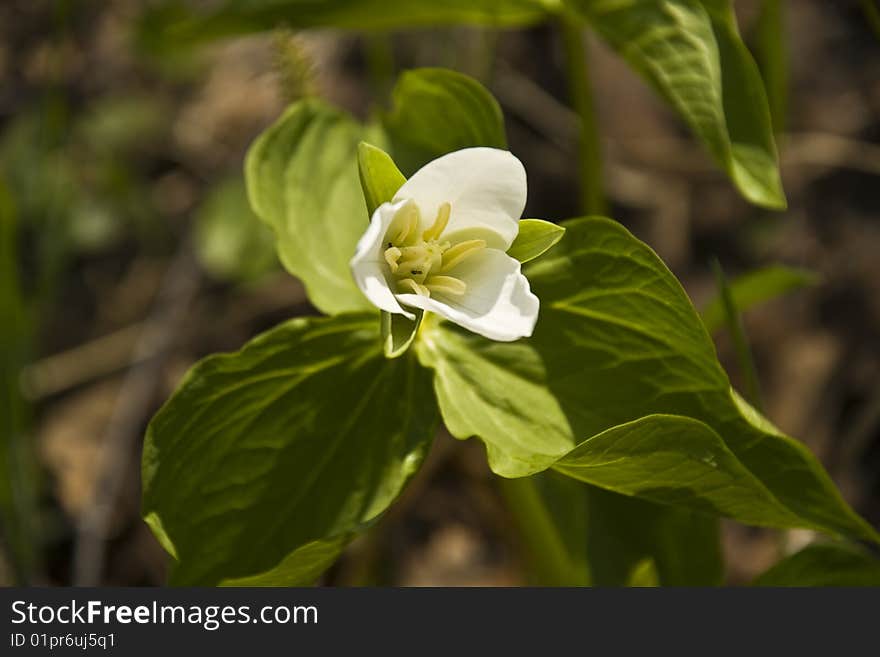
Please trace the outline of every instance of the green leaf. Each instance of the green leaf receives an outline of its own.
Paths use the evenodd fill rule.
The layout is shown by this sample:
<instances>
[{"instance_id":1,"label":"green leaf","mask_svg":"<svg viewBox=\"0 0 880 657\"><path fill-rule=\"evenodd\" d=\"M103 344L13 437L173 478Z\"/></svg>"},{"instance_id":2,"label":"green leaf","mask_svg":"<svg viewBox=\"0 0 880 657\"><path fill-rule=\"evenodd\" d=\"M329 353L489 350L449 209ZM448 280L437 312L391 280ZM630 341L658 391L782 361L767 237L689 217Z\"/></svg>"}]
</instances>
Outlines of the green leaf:
<instances>
[{"instance_id":1,"label":"green leaf","mask_svg":"<svg viewBox=\"0 0 880 657\"><path fill-rule=\"evenodd\" d=\"M355 250L356 243L366 229L366 209L358 178L357 149L363 129L345 114L318 100L308 99L294 104L254 142L247 155L245 170L248 194L253 211L275 231L279 258L288 271L302 280L312 303L327 315L373 308L356 286L348 264Z\"/></svg>"},{"instance_id":2,"label":"green leaf","mask_svg":"<svg viewBox=\"0 0 880 657\"><path fill-rule=\"evenodd\" d=\"M841 544L815 544L807 547L777 563L752 583L757 586L816 587L829 587L880 586L880 559L853 545Z\"/></svg>"},{"instance_id":3,"label":"green leaf","mask_svg":"<svg viewBox=\"0 0 880 657\"><path fill-rule=\"evenodd\" d=\"M275 242L272 232L258 220L252 211L248 202L246 189L242 180L235 178L223 182L212 189L196 215L195 250L201 264L212 275L225 279L253 280L276 268Z\"/></svg>"},{"instance_id":4,"label":"green leaf","mask_svg":"<svg viewBox=\"0 0 880 657\"><path fill-rule=\"evenodd\" d=\"M264 573L243 578L225 579L220 582L220 586L284 586L288 587L312 585L337 559L350 540L350 536L340 536L331 539L311 542L299 547L287 556L279 565Z\"/></svg>"},{"instance_id":5,"label":"green leaf","mask_svg":"<svg viewBox=\"0 0 880 657\"><path fill-rule=\"evenodd\" d=\"M569 476L620 493L660 503L686 507L699 512L730 517L748 524L778 526L798 526L798 519L782 506L756 477L752 475L726 446L720 436L704 423L688 418L669 415L653 415L613 427L586 440L558 461L554 468Z\"/></svg>"},{"instance_id":6,"label":"green leaf","mask_svg":"<svg viewBox=\"0 0 880 657\"><path fill-rule=\"evenodd\" d=\"M725 170L744 197L752 203L775 209L784 208L786 204L778 169L778 161L767 98L758 68L740 37L729 0L569 0L569 4L578 11L620 55L666 99L704 143L720 166Z\"/></svg>"},{"instance_id":7,"label":"green leaf","mask_svg":"<svg viewBox=\"0 0 880 657\"><path fill-rule=\"evenodd\" d=\"M332 545L372 522L386 509L419 466L433 436L437 416L428 378L412 357L389 360L383 357L374 315L346 315L333 318L292 320L258 336L237 353L211 356L195 366L148 426L143 458L143 515L161 542L177 561L171 580L179 585L204 585L255 578L261 582L290 583L315 574Z\"/></svg>"},{"instance_id":8,"label":"green leaf","mask_svg":"<svg viewBox=\"0 0 880 657\"><path fill-rule=\"evenodd\" d=\"M735 480L751 472L749 508L736 508L711 496L711 491L699 490L700 501L688 500L690 506L702 505L705 512L730 514L749 522L786 526L798 525L877 541L877 533L847 506L818 462L803 445L782 434L734 393L716 357L713 344L680 284L651 250L612 220L593 218L566 222L566 237L549 254L524 269L542 306L534 337L517 343L494 343L440 324L416 344L423 363L436 371L434 384L443 417L451 433L460 439L478 435L485 443L491 468L505 477L525 476L554 466L577 446L603 434L620 437L621 426L657 414L681 416L695 421L681 449L697 444ZM692 472L678 481L678 493L640 489L638 481L605 479L592 482L625 493L678 504L674 495L689 495ZM706 462L705 477L716 477L715 468Z\"/></svg>"},{"instance_id":9,"label":"green leaf","mask_svg":"<svg viewBox=\"0 0 880 657\"><path fill-rule=\"evenodd\" d=\"M475 146L507 148L503 116L499 105L490 92L473 78L447 69L435 68L422 68L403 72L392 92L393 109L383 117L383 124L390 138L396 161L406 175L410 175L426 163L449 152Z\"/></svg>"},{"instance_id":10,"label":"green leaf","mask_svg":"<svg viewBox=\"0 0 880 657\"><path fill-rule=\"evenodd\" d=\"M452 436L463 439L476 435L485 442L490 466L495 473L507 477L527 476L549 468L579 442L557 397L548 386L548 376L540 355L530 343L525 341L510 343L494 342L444 323L434 326L425 326L415 348L422 364L434 370L434 386L444 421Z\"/></svg>"},{"instance_id":11,"label":"green leaf","mask_svg":"<svg viewBox=\"0 0 880 657\"><path fill-rule=\"evenodd\" d=\"M406 180L390 156L383 150L371 144L362 141L358 146L358 158L359 176L363 193L367 207L368 217L372 217L376 209L385 202L390 202L398 190Z\"/></svg>"},{"instance_id":12,"label":"green leaf","mask_svg":"<svg viewBox=\"0 0 880 657\"><path fill-rule=\"evenodd\" d=\"M416 318L412 321L404 315L382 311L381 316L381 332L384 355L389 358L396 358L404 354L412 344L417 334L425 312L419 309L413 309Z\"/></svg>"},{"instance_id":13,"label":"green leaf","mask_svg":"<svg viewBox=\"0 0 880 657\"><path fill-rule=\"evenodd\" d=\"M730 290L736 307L742 312L760 304L801 288L816 284L819 279L817 274L808 270L779 265L774 265L753 271L737 278L730 283ZM709 332L715 332L725 324L725 314L723 301L719 295L707 304L701 314L703 322Z\"/></svg>"},{"instance_id":14,"label":"green leaf","mask_svg":"<svg viewBox=\"0 0 880 657\"><path fill-rule=\"evenodd\" d=\"M178 48L224 37L287 26L291 28L331 27L361 30L384 30L408 27L436 27L440 25L469 24L504 26L527 25L541 20L547 13L546 7L558 5L558 0L446 0L439 2L404 0L278 0L271 2L256 2L245 0L229 0L209 5L179 0L165 0L151 5L139 23L140 41L157 49L175 44Z\"/></svg>"},{"instance_id":15,"label":"green leaf","mask_svg":"<svg viewBox=\"0 0 880 657\"><path fill-rule=\"evenodd\" d=\"M538 219L522 219L519 223L519 233L511 246L508 250L508 254L523 263L527 262L543 254L557 243L563 236L565 228L556 224Z\"/></svg>"},{"instance_id":16,"label":"green leaf","mask_svg":"<svg viewBox=\"0 0 880 657\"><path fill-rule=\"evenodd\" d=\"M784 0L762 0L758 17L753 28L756 56L767 93L774 131L778 136L785 130L788 108L789 84L789 62L788 39L786 20L787 9Z\"/></svg>"}]
</instances>

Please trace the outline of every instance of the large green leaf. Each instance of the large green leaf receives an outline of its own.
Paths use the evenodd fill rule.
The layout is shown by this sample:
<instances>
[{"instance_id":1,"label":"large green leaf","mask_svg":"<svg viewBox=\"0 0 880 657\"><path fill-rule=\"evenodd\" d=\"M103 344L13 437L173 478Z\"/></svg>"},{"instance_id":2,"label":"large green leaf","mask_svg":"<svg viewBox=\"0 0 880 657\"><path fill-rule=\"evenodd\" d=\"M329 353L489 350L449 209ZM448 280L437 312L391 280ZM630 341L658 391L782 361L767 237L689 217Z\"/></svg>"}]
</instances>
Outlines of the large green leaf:
<instances>
[{"instance_id":1,"label":"large green leaf","mask_svg":"<svg viewBox=\"0 0 880 657\"><path fill-rule=\"evenodd\" d=\"M771 208L784 208L786 203L781 184L767 98L758 68L740 37L729 0L569 0L569 4L581 13L606 41L670 103L703 142L746 199L754 203Z\"/></svg>"},{"instance_id":2,"label":"large green leaf","mask_svg":"<svg viewBox=\"0 0 880 657\"><path fill-rule=\"evenodd\" d=\"M419 0L227 0L209 5L179 0L166 0L151 6L141 21L140 30L141 41L157 47L175 44L179 47L223 37L287 26L292 28L333 27L361 30L446 25L461 23L516 26L536 22L547 14L545 7L553 7L559 4L559 0L445 0L438 2Z\"/></svg>"},{"instance_id":3,"label":"large green leaf","mask_svg":"<svg viewBox=\"0 0 880 657\"><path fill-rule=\"evenodd\" d=\"M143 460L143 515L160 540L177 560L173 582L194 585L274 580L277 584L297 583L314 575L341 540L381 515L422 461L436 425L436 412L429 377L412 358L384 359L375 316L347 315L334 318L293 320L257 337L236 353L209 357L191 369L176 393L154 417L147 431Z\"/></svg>"},{"instance_id":4,"label":"large green leaf","mask_svg":"<svg viewBox=\"0 0 880 657\"><path fill-rule=\"evenodd\" d=\"M813 544L779 562L757 578L752 584L760 586L815 587L819 586L832 587L871 586L880 587L880 559L853 545L839 544Z\"/></svg>"},{"instance_id":5,"label":"large green leaf","mask_svg":"<svg viewBox=\"0 0 880 657\"><path fill-rule=\"evenodd\" d=\"M389 136L396 161L405 175L410 175L427 162L447 153L464 148L478 146L507 148L503 116L499 105L490 92L477 81L466 75L442 68L422 68L403 72L392 92L393 109L382 118Z\"/></svg>"},{"instance_id":6,"label":"large green leaf","mask_svg":"<svg viewBox=\"0 0 880 657\"><path fill-rule=\"evenodd\" d=\"M248 194L254 212L275 231L279 258L288 271L302 280L312 303L323 312L330 314L372 308L353 280L348 264L358 240L366 229L367 215L358 177L357 148L364 130L344 113L317 100L311 99L294 104L254 142L247 155L245 171Z\"/></svg>"},{"instance_id":7,"label":"large green leaf","mask_svg":"<svg viewBox=\"0 0 880 657\"><path fill-rule=\"evenodd\" d=\"M566 235L557 247L524 269L541 303L541 314L532 340L497 344L441 325L426 333L418 348L423 362L435 370L435 387L446 424L459 439L477 435L486 443L491 468L506 477L525 476L558 464L565 467L569 453L583 442L573 456L590 456L590 440L628 439L638 448L637 439L625 434L640 426L646 435L659 431L679 435L688 471L659 485L676 491L643 489L644 471L619 469L615 480L595 478L592 483L657 501L680 502L761 524L806 526L876 540L877 534L845 504L827 475L805 446L781 434L734 393L716 357L713 344L681 286L655 254L614 221L595 218L566 222ZM712 490L695 490L691 477L704 476L721 483L719 472L749 488L748 508L733 508L733 496L722 504ZM678 419L644 419L644 425L619 426L656 414L682 416ZM676 427L662 427L672 421L688 428L686 436ZM672 469L684 466L667 461Z\"/></svg>"},{"instance_id":8,"label":"large green leaf","mask_svg":"<svg viewBox=\"0 0 880 657\"><path fill-rule=\"evenodd\" d=\"M798 526L798 518L786 510L761 483L735 457L711 428L699 421L679 416L653 415L613 427L584 441L554 464L557 470L574 478L614 491L662 503L686 507L709 514L728 516L749 524L779 526Z\"/></svg>"}]
</instances>

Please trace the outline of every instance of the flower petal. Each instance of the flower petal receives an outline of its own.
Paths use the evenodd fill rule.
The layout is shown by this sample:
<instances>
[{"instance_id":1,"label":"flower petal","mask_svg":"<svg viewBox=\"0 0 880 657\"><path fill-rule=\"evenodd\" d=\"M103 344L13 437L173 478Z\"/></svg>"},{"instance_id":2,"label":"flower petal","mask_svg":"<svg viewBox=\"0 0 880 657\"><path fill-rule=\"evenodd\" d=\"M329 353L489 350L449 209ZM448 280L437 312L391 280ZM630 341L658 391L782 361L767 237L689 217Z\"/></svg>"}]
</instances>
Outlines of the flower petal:
<instances>
[{"instance_id":1,"label":"flower petal","mask_svg":"<svg viewBox=\"0 0 880 657\"><path fill-rule=\"evenodd\" d=\"M394 203L384 203L375 210L368 228L358 243L353 257L349 263L355 282L370 302L379 308L390 313L401 314L413 320L415 315L403 309L400 305L388 284L389 266L384 257L384 238L392 221L400 209L407 205L407 200Z\"/></svg>"},{"instance_id":2,"label":"flower petal","mask_svg":"<svg viewBox=\"0 0 880 657\"><path fill-rule=\"evenodd\" d=\"M413 199L420 209L424 231L433 223L442 203L451 203L451 214L443 237L450 240L477 238L486 239L490 247L506 251L517 235L519 219L525 206L527 192L526 173L520 161L508 151L483 147L475 147L452 152L428 163L405 182L394 196L394 200Z\"/></svg>"},{"instance_id":3,"label":"flower petal","mask_svg":"<svg viewBox=\"0 0 880 657\"><path fill-rule=\"evenodd\" d=\"M448 273L467 284L467 291L461 296L445 295L441 293L426 297L415 294L396 294L397 298L402 304L433 312L476 333L496 341L511 341L531 335L538 316L539 300L530 290L528 281L521 271L520 263L499 249L485 249L482 253L469 259Z\"/></svg>"}]
</instances>

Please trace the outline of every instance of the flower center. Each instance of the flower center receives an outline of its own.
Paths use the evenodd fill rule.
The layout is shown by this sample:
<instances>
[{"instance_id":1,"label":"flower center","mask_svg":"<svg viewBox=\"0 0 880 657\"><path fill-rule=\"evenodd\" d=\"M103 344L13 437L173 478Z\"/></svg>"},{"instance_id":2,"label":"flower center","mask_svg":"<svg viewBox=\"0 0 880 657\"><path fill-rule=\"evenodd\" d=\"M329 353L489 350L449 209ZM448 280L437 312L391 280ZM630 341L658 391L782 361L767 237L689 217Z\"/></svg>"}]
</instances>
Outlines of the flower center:
<instances>
[{"instance_id":1,"label":"flower center","mask_svg":"<svg viewBox=\"0 0 880 657\"><path fill-rule=\"evenodd\" d=\"M481 239L464 240L454 244L440 239L448 223L452 206L447 202L440 205L435 222L426 230L419 235L421 220L418 206L410 202L403 206L394 217L385 236L384 260L388 263L398 293L415 293L429 298L432 293L459 296L466 292L467 286L465 282L449 274L452 269L467 258L485 248L487 243Z\"/></svg>"}]
</instances>

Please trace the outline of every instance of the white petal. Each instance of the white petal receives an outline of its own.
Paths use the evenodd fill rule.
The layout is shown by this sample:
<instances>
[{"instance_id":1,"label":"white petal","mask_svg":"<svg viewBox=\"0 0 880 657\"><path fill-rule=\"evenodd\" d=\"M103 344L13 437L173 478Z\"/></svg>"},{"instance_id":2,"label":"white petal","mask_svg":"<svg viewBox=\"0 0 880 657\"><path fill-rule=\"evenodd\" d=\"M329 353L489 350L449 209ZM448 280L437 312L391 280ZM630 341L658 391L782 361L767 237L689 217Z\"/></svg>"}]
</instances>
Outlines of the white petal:
<instances>
[{"instance_id":1,"label":"white petal","mask_svg":"<svg viewBox=\"0 0 880 657\"><path fill-rule=\"evenodd\" d=\"M369 227L358 243L350 265L355 282L370 302L379 308L391 313L402 314L413 320L415 315L408 312L401 307L389 286L388 281L390 274L388 266L383 257L385 235L396 213L405 205L406 201L394 203L385 203L378 207L372 216Z\"/></svg>"},{"instance_id":2,"label":"white petal","mask_svg":"<svg viewBox=\"0 0 880 657\"><path fill-rule=\"evenodd\" d=\"M475 237L486 239L490 247L506 251L518 233L518 223L525 206L527 192L526 173L520 161L508 151L493 148L477 147L452 152L428 163L405 182L395 195L394 200L413 199L419 207L425 229L433 223L441 203L446 202L452 203L449 223L444 234L445 238L465 239Z\"/></svg>"},{"instance_id":3,"label":"white petal","mask_svg":"<svg viewBox=\"0 0 880 657\"><path fill-rule=\"evenodd\" d=\"M448 273L464 281L468 285L466 293L460 297L439 294L426 297L414 294L396 294L398 300L403 304L433 312L474 332L496 341L511 341L531 335L538 316L539 300L530 290L528 281L521 271L520 263L505 253L495 249L487 249L481 253L473 256Z\"/></svg>"}]
</instances>

